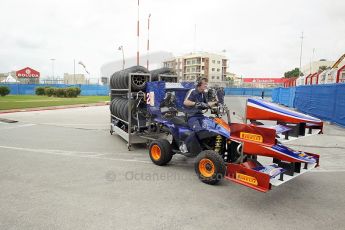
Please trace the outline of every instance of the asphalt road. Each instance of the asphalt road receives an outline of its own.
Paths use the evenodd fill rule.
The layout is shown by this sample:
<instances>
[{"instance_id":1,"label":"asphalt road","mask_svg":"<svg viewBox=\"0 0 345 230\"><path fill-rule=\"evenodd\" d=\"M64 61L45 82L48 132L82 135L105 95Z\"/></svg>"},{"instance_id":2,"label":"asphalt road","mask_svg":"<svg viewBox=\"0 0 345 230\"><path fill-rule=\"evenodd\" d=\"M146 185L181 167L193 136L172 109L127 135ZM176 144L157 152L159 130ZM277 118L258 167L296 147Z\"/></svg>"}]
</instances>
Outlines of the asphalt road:
<instances>
[{"instance_id":1,"label":"asphalt road","mask_svg":"<svg viewBox=\"0 0 345 230\"><path fill-rule=\"evenodd\" d=\"M109 134L109 111L107 106L99 106L49 111L43 111L3 114L0 117L19 121L15 123L0 123L0 229L182 229L344 229L343 219L345 212L345 130L333 125L326 124L324 135L309 137L288 143L294 148L321 154L321 166L266 193L261 193L227 181L215 186L203 184L197 179L194 172L193 161L182 156L175 156L169 166L157 167L150 162L146 146L135 146L134 151L128 152L125 142L118 136ZM238 121L243 117L245 97L227 97L226 101L234 113L233 120Z\"/></svg>"}]
</instances>

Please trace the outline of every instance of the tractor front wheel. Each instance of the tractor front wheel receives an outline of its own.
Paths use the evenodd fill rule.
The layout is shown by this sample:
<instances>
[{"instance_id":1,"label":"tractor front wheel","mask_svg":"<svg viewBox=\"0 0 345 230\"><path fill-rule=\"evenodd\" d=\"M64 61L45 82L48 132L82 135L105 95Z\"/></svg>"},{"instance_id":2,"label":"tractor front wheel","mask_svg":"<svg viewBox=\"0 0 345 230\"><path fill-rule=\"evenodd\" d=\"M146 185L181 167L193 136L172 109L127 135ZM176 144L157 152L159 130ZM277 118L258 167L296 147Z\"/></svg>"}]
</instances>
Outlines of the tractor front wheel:
<instances>
[{"instance_id":1,"label":"tractor front wheel","mask_svg":"<svg viewBox=\"0 0 345 230\"><path fill-rule=\"evenodd\" d=\"M151 159L154 164L161 166L166 165L172 158L172 150L171 145L168 140L163 139L159 139L152 142L151 143L149 147L149 154Z\"/></svg>"},{"instance_id":2,"label":"tractor front wheel","mask_svg":"<svg viewBox=\"0 0 345 230\"><path fill-rule=\"evenodd\" d=\"M225 174L226 168L225 164L223 159L219 154L212 150L205 150L200 153L196 158L195 165L195 169L196 173L201 181L207 184L211 184L212 185L216 184L221 180L222 180Z\"/></svg>"}]
</instances>

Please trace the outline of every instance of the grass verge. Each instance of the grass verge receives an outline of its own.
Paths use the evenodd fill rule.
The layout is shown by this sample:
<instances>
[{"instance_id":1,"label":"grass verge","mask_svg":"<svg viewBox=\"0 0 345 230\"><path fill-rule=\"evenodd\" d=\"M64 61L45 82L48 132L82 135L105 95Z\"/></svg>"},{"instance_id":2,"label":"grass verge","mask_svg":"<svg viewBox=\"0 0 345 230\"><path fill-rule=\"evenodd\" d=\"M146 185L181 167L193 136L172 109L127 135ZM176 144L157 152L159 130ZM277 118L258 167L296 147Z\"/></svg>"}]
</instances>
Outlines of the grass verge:
<instances>
[{"instance_id":1,"label":"grass verge","mask_svg":"<svg viewBox=\"0 0 345 230\"><path fill-rule=\"evenodd\" d=\"M60 106L65 105L86 104L104 102L109 100L109 96L79 96L76 98L62 98L42 96L28 95L8 95L4 97L0 97L0 110L18 109L33 108L41 107Z\"/></svg>"}]
</instances>

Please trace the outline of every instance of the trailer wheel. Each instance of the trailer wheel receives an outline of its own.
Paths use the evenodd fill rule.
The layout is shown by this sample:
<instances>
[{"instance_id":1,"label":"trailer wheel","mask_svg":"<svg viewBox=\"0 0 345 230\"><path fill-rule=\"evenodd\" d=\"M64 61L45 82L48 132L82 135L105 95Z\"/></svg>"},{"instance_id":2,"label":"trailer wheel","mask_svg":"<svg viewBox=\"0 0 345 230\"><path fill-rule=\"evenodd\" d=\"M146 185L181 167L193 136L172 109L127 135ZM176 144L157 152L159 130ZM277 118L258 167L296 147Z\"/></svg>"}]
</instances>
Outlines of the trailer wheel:
<instances>
[{"instance_id":1,"label":"trailer wheel","mask_svg":"<svg viewBox=\"0 0 345 230\"><path fill-rule=\"evenodd\" d=\"M152 142L151 143L149 147L149 154L151 159L154 164L161 166L166 165L172 158L172 152L171 145L167 140L163 139L159 139Z\"/></svg>"},{"instance_id":2,"label":"trailer wheel","mask_svg":"<svg viewBox=\"0 0 345 230\"><path fill-rule=\"evenodd\" d=\"M196 158L195 165L195 169L196 173L201 181L207 184L211 184L212 185L216 184L221 180L222 180L225 174L226 169L224 161L220 155L214 151L212 150L205 150L200 153Z\"/></svg>"}]
</instances>

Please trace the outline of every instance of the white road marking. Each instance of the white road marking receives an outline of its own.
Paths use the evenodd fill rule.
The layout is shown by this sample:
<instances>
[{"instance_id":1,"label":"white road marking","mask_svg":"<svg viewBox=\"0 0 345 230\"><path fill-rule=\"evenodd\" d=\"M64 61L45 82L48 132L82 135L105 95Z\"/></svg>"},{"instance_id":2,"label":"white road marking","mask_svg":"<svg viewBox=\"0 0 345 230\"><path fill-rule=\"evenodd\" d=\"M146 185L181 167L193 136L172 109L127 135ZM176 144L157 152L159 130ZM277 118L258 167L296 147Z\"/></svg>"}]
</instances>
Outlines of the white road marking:
<instances>
[{"instance_id":1,"label":"white road marking","mask_svg":"<svg viewBox=\"0 0 345 230\"><path fill-rule=\"evenodd\" d=\"M321 173L328 172L326 173L331 172L345 172L345 169L339 169L335 170L329 169L316 169L314 170L309 171L312 172L317 173Z\"/></svg>"},{"instance_id":2,"label":"white road marking","mask_svg":"<svg viewBox=\"0 0 345 230\"><path fill-rule=\"evenodd\" d=\"M36 124L45 125L59 126L63 125L70 126L80 125L85 126L97 126L104 125L102 126L106 125L109 126L109 124L105 123L92 124L80 123L75 123L71 124L65 123L38 123Z\"/></svg>"},{"instance_id":3,"label":"white road marking","mask_svg":"<svg viewBox=\"0 0 345 230\"><path fill-rule=\"evenodd\" d=\"M0 144L0 148L5 149L16 150L39 153L55 155L66 156L77 157L82 158L97 159L114 161L125 162L130 162L139 163L152 164L152 162L148 160L147 161L138 159L134 154L135 158L133 159L127 159L115 158L105 157L103 156L111 154L116 155L118 155L133 156L133 153L129 152L130 153L98 153L94 152L72 151L59 150L49 149L41 149L25 148L21 147L5 146L1 146ZM315 169L310 171L310 172L317 173L334 173L345 172L345 169L335 169L337 170L329 169ZM177 160L175 163L180 166L188 165L191 163ZM81 154L88 154L86 155L79 155Z\"/></svg>"},{"instance_id":4,"label":"white road marking","mask_svg":"<svg viewBox=\"0 0 345 230\"><path fill-rule=\"evenodd\" d=\"M28 127L35 126L35 124L22 124L24 125L20 125L9 127L1 128L0 130L6 130L19 128Z\"/></svg>"},{"instance_id":5,"label":"white road marking","mask_svg":"<svg viewBox=\"0 0 345 230\"><path fill-rule=\"evenodd\" d=\"M8 146L1 146L0 144L0 148L7 149L24 151L31 152L32 152L55 155L67 156L83 158L99 159L124 162L132 162L150 164L152 163L149 161L140 160L132 159L124 159L118 158L102 157L102 156L110 154L108 153L96 154L92 154L92 152L88 152L68 151L62 150L42 149L37 149L27 148ZM131 156L130 153L125 154L123 153L119 153L122 155L126 155ZM82 154L84 153L88 153L88 155L79 155L77 154Z\"/></svg>"}]
</instances>

